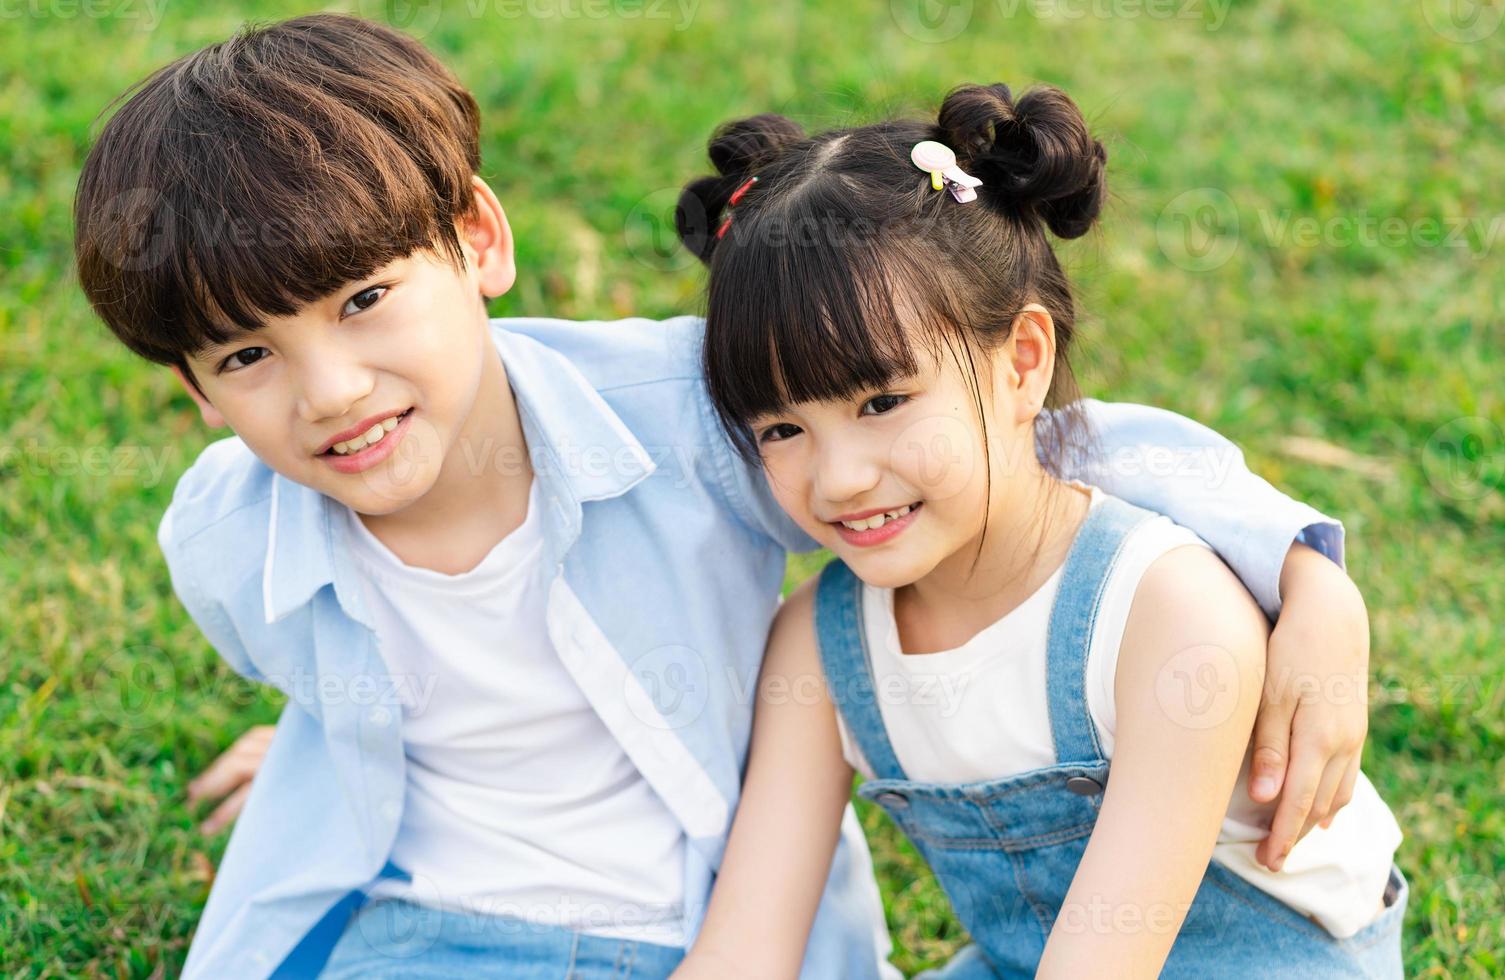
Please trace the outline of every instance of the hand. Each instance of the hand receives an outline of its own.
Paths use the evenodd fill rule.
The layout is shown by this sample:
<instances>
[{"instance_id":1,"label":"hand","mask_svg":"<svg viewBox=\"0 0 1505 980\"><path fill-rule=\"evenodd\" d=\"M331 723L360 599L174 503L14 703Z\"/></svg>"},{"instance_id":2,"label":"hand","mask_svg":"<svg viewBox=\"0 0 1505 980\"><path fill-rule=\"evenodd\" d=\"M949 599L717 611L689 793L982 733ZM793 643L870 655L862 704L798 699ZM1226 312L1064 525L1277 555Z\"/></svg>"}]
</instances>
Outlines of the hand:
<instances>
[{"instance_id":1,"label":"hand","mask_svg":"<svg viewBox=\"0 0 1505 980\"><path fill-rule=\"evenodd\" d=\"M1257 804L1281 797L1269 836L1259 845L1255 857L1272 870L1279 871L1290 849L1318 823L1329 826L1334 815L1352 799L1368 725L1369 635L1367 611L1356 586L1334 562L1299 542L1289 551L1279 580L1283 606L1268 645L1265 688L1255 727L1249 796Z\"/></svg>"},{"instance_id":2,"label":"hand","mask_svg":"<svg viewBox=\"0 0 1505 980\"><path fill-rule=\"evenodd\" d=\"M273 725L260 725L247 730L201 774L187 785L187 800L191 806L203 800L223 799L198 829L203 835L213 835L232 823L243 807L253 780L269 748L275 729Z\"/></svg>"}]
</instances>

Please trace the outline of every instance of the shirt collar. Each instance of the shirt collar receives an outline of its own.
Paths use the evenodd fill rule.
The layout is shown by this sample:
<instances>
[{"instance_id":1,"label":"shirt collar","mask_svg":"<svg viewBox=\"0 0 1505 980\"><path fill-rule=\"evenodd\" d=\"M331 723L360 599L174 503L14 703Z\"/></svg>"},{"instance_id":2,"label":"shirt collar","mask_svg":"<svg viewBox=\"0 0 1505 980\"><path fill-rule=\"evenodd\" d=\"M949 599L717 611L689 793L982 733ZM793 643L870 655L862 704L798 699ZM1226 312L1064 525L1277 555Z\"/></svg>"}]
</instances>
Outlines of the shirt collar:
<instances>
[{"instance_id":1,"label":"shirt collar","mask_svg":"<svg viewBox=\"0 0 1505 980\"><path fill-rule=\"evenodd\" d=\"M646 450L599 393L565 356L534 339L504 328L503 321L492 320L491 331L514 396L542 499L548 502L556 552L563 553L578 535L580 503L621 496L656 469ZM357 590L349 588L353 580L345 537L348 531L337 509L344 505L325 495L274 472L269 519L267 552L262 581L265 622L274 623L305 604L325 585L333 582L342 605L360 620L367 621Z\"/></svg>"}]
</instances>

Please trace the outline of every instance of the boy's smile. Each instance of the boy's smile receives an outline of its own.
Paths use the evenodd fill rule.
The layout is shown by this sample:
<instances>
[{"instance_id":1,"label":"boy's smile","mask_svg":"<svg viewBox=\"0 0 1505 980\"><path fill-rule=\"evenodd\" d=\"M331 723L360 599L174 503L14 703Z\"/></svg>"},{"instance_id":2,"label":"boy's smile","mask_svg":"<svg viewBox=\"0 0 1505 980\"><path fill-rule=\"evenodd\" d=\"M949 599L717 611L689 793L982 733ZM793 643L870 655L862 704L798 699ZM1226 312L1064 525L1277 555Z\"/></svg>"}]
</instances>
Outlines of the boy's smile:
<instances>
[{"instance_id":1,"label":"boy's smile","mask_svg":"<svg viewBox=\"0 0 1505 980\"><path fill-rule=\"evenodd\" d=\"M317 455L324 459L336 470L343 473L356 473L375 465L390 455L407 430L407 423L413 412L411 407L395 413L380 413L326 441L326 448Z\"/></svg>"},{"instance_id":2,"label":"boy's smile","mask_svg":"<svg viewBox=\"0 0 1505 980\"><path fill-rule=\"evenodd\" d=\"M466 464L480 455L478 449L521 443L521 429L502 362L491 337L484 297L506 292L515 277L510 234L503 211L485 182L474 178L477 216L458 227L466 266L460 270L437 254L421 250L397 259L290 316L268 317L266 327L196 353L188 360L204 396L183 380L210 427L228 425L264 463L288 478L334 498L365 517L374 532L379 518L398 536L413 541L447 514L482 512L521 487L526 498L527 466L514 474Z\"/></svg>"}]
</instances>

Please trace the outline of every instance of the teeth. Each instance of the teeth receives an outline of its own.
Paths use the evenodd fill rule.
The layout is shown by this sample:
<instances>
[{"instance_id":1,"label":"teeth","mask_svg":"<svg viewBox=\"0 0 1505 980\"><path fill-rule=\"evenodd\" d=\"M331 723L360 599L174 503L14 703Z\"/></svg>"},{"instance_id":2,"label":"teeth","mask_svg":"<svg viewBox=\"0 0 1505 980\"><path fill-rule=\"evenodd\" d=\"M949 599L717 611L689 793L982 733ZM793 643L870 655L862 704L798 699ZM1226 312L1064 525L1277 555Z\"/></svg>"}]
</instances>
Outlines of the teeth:
<instances>
[{"instance_id":1,"label":"teeth","mask_svg":"<svg viewBox=\"0 0 1505 980\"><path fill-rule=\"evenodd\" d=\"M334 444L331 449L335 454L346 455L359 451L369 445L379 442L384 435L394 429L399 422L399 416L393 416L373 425L362 434L350 440Z\"/></svg>"},{"instance_id":2,"label":"teeth","mask_svg":"<svg viewBox=\"0 0 1505 980\"><path fill-rule=\"evenodd\" d=\"M896 510L883 513L855 521L842 521L843 525L852 530L861 531L880 528L890 520L895 520L908 514L913 509L912 505L906 505Z\"/></svg>"}]
</instances>

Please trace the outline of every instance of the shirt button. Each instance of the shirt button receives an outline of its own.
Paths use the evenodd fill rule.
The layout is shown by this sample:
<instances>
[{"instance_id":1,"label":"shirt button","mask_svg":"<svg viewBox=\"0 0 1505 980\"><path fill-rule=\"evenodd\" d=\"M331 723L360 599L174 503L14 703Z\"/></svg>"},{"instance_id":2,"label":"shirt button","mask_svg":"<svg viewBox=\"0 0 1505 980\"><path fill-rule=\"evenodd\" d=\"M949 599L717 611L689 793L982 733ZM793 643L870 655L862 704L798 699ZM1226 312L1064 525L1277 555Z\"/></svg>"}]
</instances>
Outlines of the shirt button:
<instances>
[{"instance_id":1,"label":"shirt button","mask_svg":"<svg viewBox=\"0 0 1505 980\"><path fill-rule=\"evenodd\" d=\"M908 797L901 793L889 791L878 794L875 798L875 802L886 808L897 809L902 809L907 808L910 804Z\"/></svg>"},{"instance_id":2,"label":"shirt button","mask_svg":"<svg viewBox=\"0 0 1505 980\"><path fill-rule=\"evenodd\" d=\"M391 723L392 718L392 714L386 707L375 707L370 711L368 716L371 723L378 726L385 726Z\"/></svg>"},{"instance_id":3,"label":"shirt button","mask_svg":"<svg viewBox=\"0 0 1505 980\"><path fill-rule=\"evenodd\" d=\"M1103 788L1102 784L1093 778L1079 775L1068 778L1065 784L1067 789L1076 795L1089 796L1101 792Z\"/></svg>"}]
</instances>

